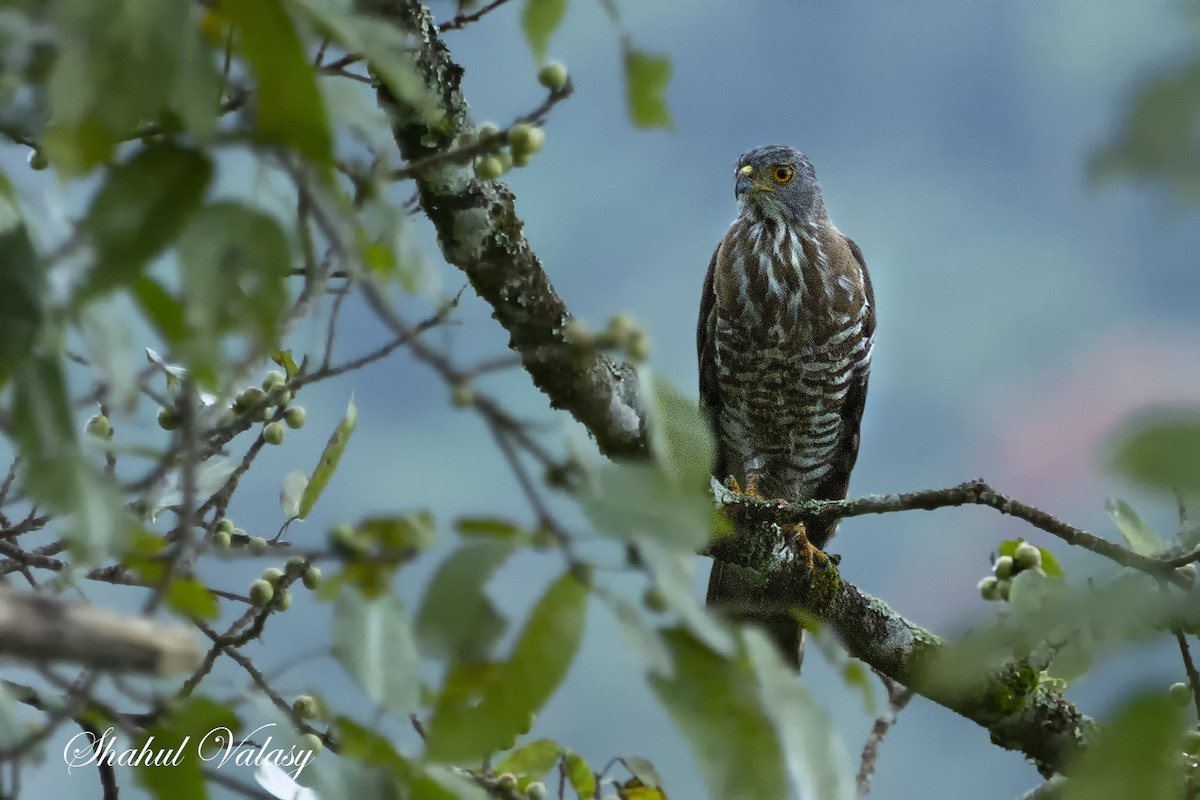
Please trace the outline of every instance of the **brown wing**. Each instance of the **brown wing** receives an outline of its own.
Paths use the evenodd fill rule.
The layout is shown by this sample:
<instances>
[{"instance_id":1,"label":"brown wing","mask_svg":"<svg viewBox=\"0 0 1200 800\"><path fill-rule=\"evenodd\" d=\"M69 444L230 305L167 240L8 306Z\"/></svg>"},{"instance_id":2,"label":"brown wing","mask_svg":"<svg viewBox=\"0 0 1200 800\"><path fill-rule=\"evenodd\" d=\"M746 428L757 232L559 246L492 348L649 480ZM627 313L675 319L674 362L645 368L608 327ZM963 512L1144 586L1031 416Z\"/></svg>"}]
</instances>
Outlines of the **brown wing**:
<instances>
[{"instance_id":1,"label":"brown wing","mask_svg":"<svg viewBox=\"0 0 1200 800\"><path fill-rule=\"evenodd\" d=\"M841 409L843 439L836 463L814 492L814 499L840 500L846 498L851 474L858 456L860 427L866 400L869 376L869 364L852 374ZM874 336L876 325L875 305L872 285L862 251L854 241L845 236L852 254L861 268L868 307L861 336L868 339ZM820 531L809 530L809 538L814 544L823 549L836 530L836 523Z\"/></svg>"},{"instance_id":2,"label":"brown wing","mask_svg":"<svg viewBox=\"0 0 1200 800\"><path fill-rule=\"evenodd\" d=\"M718 428L721 405L721 399L716 372L715 355L715 323L716 317L715 272L720 245L711 258L702 290L697 328L697 347L700 406L715 439L713 473L720 481L726 477L720 433Z\"/></svg>"}]
</instances>

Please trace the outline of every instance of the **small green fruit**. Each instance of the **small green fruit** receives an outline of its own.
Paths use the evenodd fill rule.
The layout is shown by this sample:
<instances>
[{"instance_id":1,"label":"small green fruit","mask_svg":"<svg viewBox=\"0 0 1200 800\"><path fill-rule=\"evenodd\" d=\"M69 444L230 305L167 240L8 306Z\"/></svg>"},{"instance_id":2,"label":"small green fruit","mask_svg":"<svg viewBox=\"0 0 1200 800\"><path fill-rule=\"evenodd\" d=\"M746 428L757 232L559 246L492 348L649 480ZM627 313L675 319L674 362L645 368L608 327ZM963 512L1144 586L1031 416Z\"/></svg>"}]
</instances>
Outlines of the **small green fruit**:
<instances>
[{"instance_id":1,"label":"small green fruit","mask_svg":"<svg viewBox=\"0 0 1200 800\"><path fill-rule=\"evenodd\" d=\"M174 410L169 408L164 407L159 409L157 416L157 421L160 428L168 431L172 431L179 427L180 421Z\"/></svg>"},{"instance_id":2,"label":"small green fruit","mask_svg":"<svg viewBox=\"0 0 1200 800\"><path fill-rule=\"evenodd\" d=\"M274 601L274 606L278 611L283 612L288 610L292 602L292 596L289 590L285 588L279 590L276 594Z\"/></svg>"},{"instance_id":3,"label":"small green fruit","mask_svg":"<svg viewBox=\"0 0 1200 800\"><path fill-rule=\"evenodd\" d=\"M507 174L514 167L514 160L511 151L507 149L501 149L495 153L495 157L499 160L504 174Z\"/></svg>"},{"instance_id":4,"label":"small green fruit","mask_svg":"<svg viewBox=\"0 0 1200 800\"><path fill-rule=\"evenodd\" d=\"M479 141L484 141L490 138L497 136L499 132L499 128L494 123L484 123L478 127L476 132Z\"/></svg>"},{"instance_id":5,"label":"small green fruit","mask_svg":"<svg viewBox=\"0 0 1200 800\"><path fill-rule=\"evenodd\" d=\"M249 596L253 605L259 608L263 608L272 601L275 593L273 586L266 580L258 579L251 584Z\"/></svg>"},{"instance_id":6,"label":"small green fruit","mask_svg":"<svg viewBox=\"0 0 1200 800\"><path fill-rule=\"evenodd\" d=\"M305 568L305 559L300 556L291 556L286 560L284 569L285 573L290 576L297 576L301 574Z\"/></svg>"},{"instance_id":7,"label":"small green fruit","mask_svg":"<svg viewBox=\"0 0 1200 800\"><path fill-rule=\"evenodd\" d=\"M1193 755L1200 754L1200 731L1192 729L1185 731L1183 738L1183 748L1184 752Z\"/></svg>"},{"instance_id":8,"label":"small green fruit","mask_svg":"<svg viewBox=\"0 0 1200 800\"><path fill-rule=\"evenodd\" d=\"M308 695L300 695L294 700L292 708L294 713L302 719L313 719L319 714L319 707L316 699Z\"/></svg>"},{"instance_id":9,"label":"small green fruit","mask_svg":"<svg viewBox=\"0 0 1200 800\"><path fill-rule=\"evenodd\" d=\"M511 156L510 160L513 167L521 168L527 166L532 159L532 154L525 152L514 152Z\"/></svg>"},{"instance_id":10,"label":"small green fruit","mask_svg":"<svg viewBox=\"0 0 1200 800\"><path fill-rule=\"evenodd\" d=\"M995 601L1000 599L999 580L994 576L986 576L979 582L978 587L982 599L989 601Z\"/></svg>"},{"instance_id":11,"label":"small green fruit","mask_svg":"<svg viewBox=\"0 0 1200 800\"><path fill-rule=\"evenodd\" d=\"M102 414L98 414L91 417L88 421L85 428L86 433L94 437L102 439L108 439L112 437L113 430L111 422L108 417Z\"/></svg>"},{"instance_id":12,"label":"small green fruit","mask_svg":"<svg viewBox=\"0 0 1200 800\"><path fill-rule=\"evenodd\" d=\"M311 732L303 734L300 738L302 748L307 751L312 752L314 755L319 752L324 748L324 741L317 735Z\"/></svg>"},{"instance_id":13,"label":"small green fruit","mask_svg":"<svg viewBox=\"0 0 1200 800\"><path fill-rule=\"evenodd\" d=\"M284 420L288 427L294 429L300 429L304 424L306 420L306 410L301 406L292 406L287 409L284 416Z\"/></svg>"},{"instance_id":14,"label":"small green fruit","mask_svg":"<svg viewBox=\"0 0 1200 800\"><path fill-rule=\"evenodd\" d=\"M32 150L28 156L28 163L31 168L36 171L41 171L47 169L49 165L48 157L40 150Z\"/></svg>"},{"instance_id":15,"label":"small green fruit","mask_svg":"<svg viewBox=\"0 0 1200 800\"><path fill-rule=\"evenodd\" d=\"M261 578L275 584L279 582L284 576L284 572L280 569L276 567L271 567L264 570L261 576Z\"/></svg>"},{"instance_id":16,"label":"small green fruit","mask_svg":"<svg viewBox=\"0 0 1200 800\"><path fill-rule=\"evenodd\" d=\"M552 62L545 65L538 71L538 80L541 85L548 89L555 91L562 89L566 84L569 76L566 68L563 64Z\"/></svg>"},{"instance_id":17,"label":"small green fruit","mask_svg":"<svg viewBox=\"0 0 1200 800\"><path fill-rule=\"evenodd\" d=\"M266 554L269 548L268 542L262 536L255 536L250 539L248 543L248 549L251 554L255 556L261 556Z\"/></svg>"},{"instance_id":18,"label":"small green fruit","mask_svg":"<svg viewBox=\"0 0 1200 800\"><path fill-rule=\"evenodd\" d=\"M1012 581L1007 580L1005 581L999 581L999 592L1001 600L1006 602L1010 600Z\"/></svg>"},{"instance_id":19,"label":"small green fruit","mask_svg":"<svg viewBox=\"0 0 1200 800\"><path fill-rule=\"evenodd\" d=\"M1169 688L1169 695L1172 701L1181 706L1188 706L1192 701L1193 697L1191 689L1188 684L1181 682L1173 683Z\"/></svg>"},{"instance_id":20,"label":"small green fruit","mask_svg":"<svg viewBox=\"0 0 1200 800\"><path fill-rule=\"evenodd\" d=\"M1035 546L1028 542L1023 542L1017 546L1014 554L1013 559L1016 570L1034 569L1041 566L1041 554L1039 549Z\"/></svg>"},{"instance_id":21,"label":"small green fruit","mask_svg":"<svg viewBox=\"0 0 1200 800\"><path fill-rule=\"evenodd\" d=\"M266 401L267 395L265 391L259 387L249 387L243 391L235 398L234 409L240 413L251 408L257 408Z\"/></svg>"},{"instance_id":22,"label":"small green fruit","mask_svg":"<svg viewBox=\"0 0 1200 800\"><path fill-rule=\"evenodd\" d=\"M220 549L229 549L232 544L232 537L230 531L218 530L212 534L212 541L215 546Z\"/></svg>"},{"instance_id":23,"label":"small green fruit","mask_svg":"<svg viewBox=\"0 0 1200 800\"><path fill-rule=\"evenodd\" d=\"M1006 556L1000 556L995 561L993 565L993 573L997 579L1004 580L1010 579L1014 573L1014 561L1012 557Z\"/></svg>"},{"instance_id":24,"label":"small green fruit","mask_svg":"<svg viewBox=\"0 0 1200 800\"><path fill-rule=\"evenodd\" d=\"M282 444L284 440L286 432L286 427L281 423L277 421L266 424L263 430L263 439L267 444L276 445Z\"/></svg>"},{"instance_id":25,"label":"small green fruit","mask_svg":"<svg viewBox=\"0 0 1200 800\"><path fill-rule=\"evenodd\" d=\"M544 800L547 794L547 789L545 784L541 782L536 781L528 784L525 790L526 797L530 800Z\"/></svg>"},{"instance_id":26,"label":"small green fruit","mask_svg":"<svg viewBox=\"0 0 1200 800\"><path fill-rule=\"evenodd\" d=\"M541 128L525 123L517 123L508 132L508 142L513 152L515 164L518 156L525 155L530 155L539 151L544 144L545 138L544 132Z\"/></svg>"},{"instance_id":27,"label":"small green fruit","mask_svg":"<svg viewBox=\"0 0 1200 800\"><path fill-rule=\"evenodd\" d=\"M307 589L314 590L318 588L321 582L322 575L320 569L314 566L310 566L305 572L302 578L302 582Z\"/></svg>"},{"instance_id":28,"label":"small green fruit","mask_svg":"<svg viewBox=\"0 0 1200 800\"><path fill-rule=\"evenodd\" d=\"M476 176L481 180L487 181L499 179L504 173L503 164L494 156L486 156L479 159L476 164L475 169Z\"/></svg>"},{"instance_id":29,"label":"small green fruit","mask_svg":"<svg viewBox=\"0 0 1200 800\"><path fill-rule=\"evenodd\" d=\"M287 379L285 374L277 370L271 370L265 376L261 384L262 389L269 393L273 388L284 385Z\"/></svg>"},{"instance_id":30,"label":"small green fruit","mask_svg":"<svg viewBox=\"0 0 1200 800\"><path fill-rule=\"evenodd\" d=\"M283 386L274 386L268 394L268 400L271 405L282 406L286 406L293 398L293 392L289 389Z\"/></svg>"},{"instance_id":31,"label":"small green fruit","mask_svg":"<svg viewBox=\"0 0 1200 800\"><path fill-rule=\"evenodd\" d=\"M506 790L516 790L518 782L516 776L512 773L506 772L499 775L496 780L496 783L499 788Z\"/></svg>"},{"instance_id":32,"label":"small green fruit","mask_svg":"<svg viewBox=\"0 0 1200 800\"><path fill-rule=\"evenodd\" d=\"M230 518L225 517L217 522L216 530L226 532L232 534L235 528L233 522Z\"/></svg>"}]
</instances>

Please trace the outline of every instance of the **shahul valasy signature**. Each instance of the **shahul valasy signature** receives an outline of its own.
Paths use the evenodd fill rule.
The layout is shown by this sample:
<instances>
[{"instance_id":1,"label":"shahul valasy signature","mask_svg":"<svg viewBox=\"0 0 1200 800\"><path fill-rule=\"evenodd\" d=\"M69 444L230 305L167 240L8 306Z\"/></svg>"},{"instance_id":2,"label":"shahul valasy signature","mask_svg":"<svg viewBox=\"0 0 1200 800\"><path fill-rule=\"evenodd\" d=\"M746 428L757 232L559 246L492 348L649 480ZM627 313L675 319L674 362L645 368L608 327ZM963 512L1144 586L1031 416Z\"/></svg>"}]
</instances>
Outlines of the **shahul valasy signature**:
<instances>
[{"instance_id":1,"label":"shahul valasy signature","mask_svg":"<svg viewBox=\"0 0 1200 800\"><path fill-rule=\"evenodd\" d=\"M237 740L230 729L223 727L214 728L192 744L194 737L189 735L170 747L156 747L154 735L148 736L140 747L118 749L115 729L110 727L98 737L89 731L74 735L67 743L63 755L69 771L74 768L97 764L125 766L177 766L190 754L219 768L231 763L240 766L258 766L268 762L283 769L291 767L290 776L295 780L315 756L315 751L295 746L272 746L273 738L268 734L260 744L255 741L260 733L275 727L277 723L267 723Z\"/></svg>"}]
</instances>

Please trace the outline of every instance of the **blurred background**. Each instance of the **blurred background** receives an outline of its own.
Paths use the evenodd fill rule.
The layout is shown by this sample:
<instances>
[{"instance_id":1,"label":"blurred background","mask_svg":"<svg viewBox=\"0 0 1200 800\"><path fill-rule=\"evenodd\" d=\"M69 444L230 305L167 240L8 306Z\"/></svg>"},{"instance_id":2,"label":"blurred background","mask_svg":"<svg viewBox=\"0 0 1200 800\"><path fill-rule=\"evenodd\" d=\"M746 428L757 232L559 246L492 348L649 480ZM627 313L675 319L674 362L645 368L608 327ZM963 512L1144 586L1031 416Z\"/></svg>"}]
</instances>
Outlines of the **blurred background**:
<instances>
[{"instance_id":1,"label":"blurred background","mask_svg":"<svg viewBox=\"0 0 1200 800\"><path fill-rule=\"evenodd\" d=\"M862 246L875 284L879 321L872 380L853 495L942 487L976 477L1100 535L1116 537L1103 500L1120 493L1163 533L1174 530L1175 504L1112 484L1103 469L1105 441L1129 412L1149 404L1200 400L1200 225L1161 191L1125 185L1091 187L1086 171L1091 154L1114 134L1138 85L1195 47L1195 19L1174 3L874 2L639 0L619 6L636 45L671 57L673 131L635 131L626 119L619 34L597 1L576 0L549 49L570 70L577 92L548 118L546 146L529 167L508 174L528 236L569 309L597 328L617 312L629 313L652 337L651 367L695 395L694 324L702 278L713 248L736 212L731 175L739 153L768 142L794 145L814 162L833 221ZM444 523L466 513L531 518L515 483L478 419L451 408L441 380L402 351L380 364L302 393L310 424L259 460L230 509L239 527L270 536L283 519L275 498L287 471L310 470L352 391L360 410L359 426L334 481L309 521L291 529L294 541L318 543L329 525L375 512L428 508ZM832 545L846 578L938 634L953 635L996 614L975 589L999 540L1023 535L1059 554L1072 581L1107 573L1107 564L989 510L972 508L848 520ZM594 604L583 650L566 683L537 721L531 736L556 738L599 766L617 754L641 754L655 762L674 800L706 797L690 751L652 696L611 615ZM1040 781L1022 757L991 746L983 729L917 697L882 747L872 798L1014 798ZM514 2L445 40L466 70L463 88L477 122L507 123L543 98ZM372 719L370 704L326 653L329 609L298 593L293 611L274 620L254 658L285 692L316 689L360 719ZM1086 712L1102 718L1126 689L1175 682L1182 673L1173 644L1165 641L1107 661L1069 692ZM810 649L802 680L826 707L854 765L874 715L814 648ZM505 352L506 336L468 289L456 325L430 337L465 365ZM500 606L520 615L561 567L558 559L533 555L510 561L491 587ZM486 387L526 417L551 422L551 436L587 450L586 434L551 411L521 372L491 378ZM463 284L461 275L441 262L427 225L415 225L430 283L424 296L400 301L414 321ZM26 791L96 794L92 769L64 773L55 741ZM383 341L383 330L353 308L342 322L338 352L349 358ZM213 583L239 589L256 577L263 563L228 562L204 575ZM426 559L400 573L398 590L413 605L437 560ZM23 168L19 148L5 147L3 164L30 192L57 191ZM213 676L215 690L246 685L243 674L227 671ZM316 325L293 343L300 351L318 344ZM698 560L694 586L701 597L709 565ZM636 597L642 582L617 576L614 581ZM434 0L435 17L453 16L453 3ZM68 212L80 202L74 189L62 196Z\"/></svg>"}]
</instances>

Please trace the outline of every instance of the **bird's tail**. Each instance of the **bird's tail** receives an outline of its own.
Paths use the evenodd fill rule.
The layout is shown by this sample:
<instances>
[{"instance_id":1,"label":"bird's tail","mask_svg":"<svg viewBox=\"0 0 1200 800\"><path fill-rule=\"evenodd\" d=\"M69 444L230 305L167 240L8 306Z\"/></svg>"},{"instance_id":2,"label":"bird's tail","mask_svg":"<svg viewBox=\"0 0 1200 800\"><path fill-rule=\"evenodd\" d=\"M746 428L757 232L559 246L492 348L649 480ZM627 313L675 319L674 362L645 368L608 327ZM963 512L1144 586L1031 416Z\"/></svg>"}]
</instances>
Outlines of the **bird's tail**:
<instances>
[{"instance_id":1,"label":"bird's tail","mask_svg":"<svg viewBox=\"0 0 1200 800\"><path fill-rule=\"evenodd\" d=\"M706 602L709 607L726 613L738 620L762 628L776 644L785 660L799 673L803 657L803 629L797 618L786 609L772 610L772 602L761 585L757 585L753 576L733 566L714 561L710 575Z\"/></svg>"}]
</instances>

